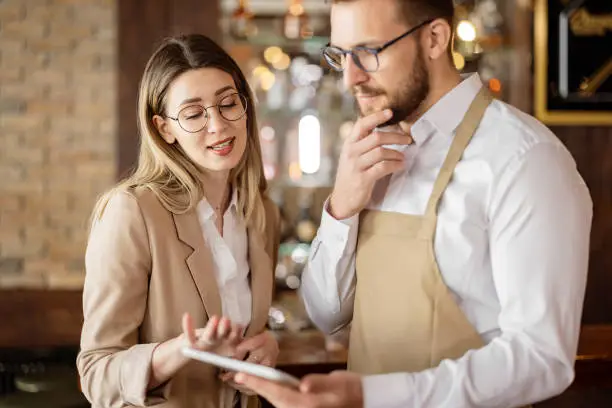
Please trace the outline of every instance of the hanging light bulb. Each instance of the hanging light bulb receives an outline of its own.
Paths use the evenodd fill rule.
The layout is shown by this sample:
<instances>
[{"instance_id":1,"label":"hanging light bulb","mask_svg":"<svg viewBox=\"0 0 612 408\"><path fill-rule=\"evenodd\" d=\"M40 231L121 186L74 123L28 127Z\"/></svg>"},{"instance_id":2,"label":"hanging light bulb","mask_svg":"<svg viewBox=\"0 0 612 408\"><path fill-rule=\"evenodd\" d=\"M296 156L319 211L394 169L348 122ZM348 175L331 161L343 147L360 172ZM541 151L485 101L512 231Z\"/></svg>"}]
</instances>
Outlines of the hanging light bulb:
<instances>
[{"instance_id":1,"label":"hanging light bulb","mask_svg":"<svg viewBox=\"0 0 612 408\"><path fill-rule=\"evenodd\" d=\"M290 39L297 39L301 37L305 37L312 36L312 30L310 30L308 22L308 17L301 0L290 0L290 4L284 18L283 31L284 36Z\"/></svg>"},{"instance_id":2,"label":"hanging light bulb","mask_svg":"<svg viewBox=\"0 0 612 408\"><path fill-rule=\"evenodd\" d=\"M253 14L248 5L248 0L239 0L239 4L232 14L231 19L231 32L233 36L243 39L253 35L257 32L257 28L253 20Z\"/></svg>"}]
</instances>

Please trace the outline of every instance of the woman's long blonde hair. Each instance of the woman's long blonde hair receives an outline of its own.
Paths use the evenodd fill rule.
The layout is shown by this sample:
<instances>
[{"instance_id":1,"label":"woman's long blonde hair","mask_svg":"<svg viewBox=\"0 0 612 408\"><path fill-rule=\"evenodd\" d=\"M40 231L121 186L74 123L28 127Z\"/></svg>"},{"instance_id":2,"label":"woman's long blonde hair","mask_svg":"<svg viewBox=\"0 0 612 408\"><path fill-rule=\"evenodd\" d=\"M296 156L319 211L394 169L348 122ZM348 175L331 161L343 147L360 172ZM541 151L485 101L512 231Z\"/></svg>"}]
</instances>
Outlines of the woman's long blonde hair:
<instances>
[{"instance_id":1,"label":"woman's long blonde hair","mask_svg":"<svg viewBox=\"0 0 612 408\"><path fill-rule=\"evenodd\" d=\"M171 83L180 75L189 70L208 67L217 68L231 75L238 91L247 97L247 140L246 149L240 162L230 173L230 186L238 191L238 213L242 215L247 225L263 231L265 223L265 211L263 207L263 198L266 193L267 183L264 176L262 158L252 92L242 71L229 54L213 41L204 35L194 34L166 39L153 54L147 64L140 84L138 104L138 125L140 136L140 145L138 162L135 171L99 199L91 216L94 222L101 217L109 200L116 192L136 188L148 188L156 195L165 208L174 213L184 213L193 209L204 196L203 187L198 177L199 171L177 143L167 144L157 130L152 120L155 115L165 116L166 112L167 92Z\"/></svg>"}]
</instances>

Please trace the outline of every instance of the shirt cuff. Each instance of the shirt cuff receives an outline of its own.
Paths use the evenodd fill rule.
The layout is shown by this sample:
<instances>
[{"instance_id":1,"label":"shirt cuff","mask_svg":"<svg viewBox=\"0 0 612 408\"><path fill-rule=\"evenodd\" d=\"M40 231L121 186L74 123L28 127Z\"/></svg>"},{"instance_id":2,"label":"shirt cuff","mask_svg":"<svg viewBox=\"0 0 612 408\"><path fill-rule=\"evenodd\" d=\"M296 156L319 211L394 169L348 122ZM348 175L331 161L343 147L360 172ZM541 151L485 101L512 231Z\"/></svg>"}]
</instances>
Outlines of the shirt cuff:
<instances>
[{"instance_id":1,"label":"shirt cuff","mask_svg":"<svg viewBox=\"0 0 612 408\"><path fill-rule=\"evenodd\" d=\"M358 214L343 220L338 220L331 215L328 210L329 198L324 203L320 226L319 229L319 240L327 243L332 242L345 246L352 229L358 226L359 216Z\"/></svg>"},{"instance_id":2,"label":"shirt cuff","mask_svg":"<svg viewBox=\"0 0 612 408\"><path fill-rule=\"evenodd\" d=\"M390 374L364 376L362 381L364 404L364 408L408 408L417 407L414 382L413 376L408 373L394 373Z\"/></svg>"},{"instance_id":3,"label":"shirt cuff","mask_svg":"<svg viewBox=\"0 0 612 408\"><path fill-rule=\"evenodd\" d=\"M128 351L129 355L125 358L121 367L120 384L122 395L122 399L127 403L131 405L147 407L159 404L167 401L163 396L163 387L159 387L154 390L148 391L148 386L150 378L153 352L159 343L149 343L145 344L138 344L132 347Z\"/></svg>"}]
</instances>

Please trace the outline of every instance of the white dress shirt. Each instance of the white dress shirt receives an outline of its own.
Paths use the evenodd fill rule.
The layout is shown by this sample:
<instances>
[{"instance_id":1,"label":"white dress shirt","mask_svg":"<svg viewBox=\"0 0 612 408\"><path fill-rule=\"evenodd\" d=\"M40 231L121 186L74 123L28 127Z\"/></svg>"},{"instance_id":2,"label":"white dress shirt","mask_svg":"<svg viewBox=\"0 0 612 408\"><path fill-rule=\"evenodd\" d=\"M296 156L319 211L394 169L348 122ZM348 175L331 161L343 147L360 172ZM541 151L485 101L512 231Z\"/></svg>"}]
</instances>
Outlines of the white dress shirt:
<instances>
[{"instance_id":1,"label":"white dress shirt","mask_svg":"<svg viewBox=\"0 0 612 408\"><path fill-rule=\"evenodd\" d=\"M592 203L587 187L577 171L573 158L560 141L537 120L498 100L490 105L456 169L440 203L434 249L441 274L461 309L486 343L485 347L468 353L458 360L444 360L438 367L415 373L396 373L366 377L363 381L366 408L379 407L459 408L464 407L513 407L548 398L561 392L572 382L587 274ZM423 214L435 180L452 141L455 130L482 85L476 73L464 80L417 121L411 130L415 143L404 150L407 167L392 176L384 201L371 209L409 214ZM301 292L308 313L315 324L325 332L334 332L351 321L355 290L355 251L359 217L338 221L324 211L320 228L314 241L308 265L303 274Z\"/></svg>"},{"instance_id":2,"label":"white dress shirt","mask_svg":"<svg viewBox=\"0 0 612 408\"><path fill-rule=\"evenodd\" d=\"M231 202L223 217L223 237L219 232L215 224L216 216L214 210L204 198L197 207L197 214L204 236L205 241L211 252L220 296L222 304L222 314L233 322L246 328L251 322L252 296L249 281L250 267L248 261L248 247L247 230L243 221L238 217L236 204L237 195L234 190Z\"/></svg>"}]
</instances>

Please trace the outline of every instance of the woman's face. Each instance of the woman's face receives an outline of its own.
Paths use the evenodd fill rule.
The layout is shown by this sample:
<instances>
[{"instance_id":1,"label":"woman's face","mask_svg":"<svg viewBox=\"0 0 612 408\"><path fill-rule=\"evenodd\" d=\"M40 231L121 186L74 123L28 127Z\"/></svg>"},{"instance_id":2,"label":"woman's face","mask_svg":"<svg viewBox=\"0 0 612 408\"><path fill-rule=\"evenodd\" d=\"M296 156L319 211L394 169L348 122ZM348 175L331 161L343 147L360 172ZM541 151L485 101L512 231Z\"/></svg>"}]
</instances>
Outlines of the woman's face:
<instances>
[{"instance_id":1,"label":"woman's face","mask_svg":"<svg viewBox=\"0 0 612 408\"><path fill-rule=\"evenodd\" d=\"M156 115L153 120L159 132L168 144L178 143L191 161L204 171L228 171L237 166L245 153L248 134L247 130L246 95L240 95L230 74L215 68L201 68L188 71L182 74L171 83L167 93L166 118Z\"/></svg>"}]
</instances>

